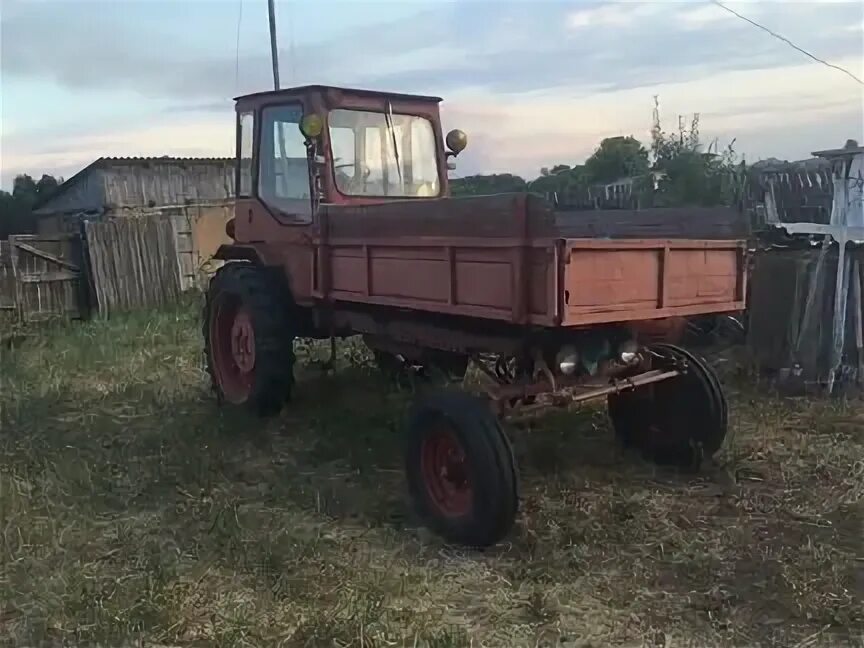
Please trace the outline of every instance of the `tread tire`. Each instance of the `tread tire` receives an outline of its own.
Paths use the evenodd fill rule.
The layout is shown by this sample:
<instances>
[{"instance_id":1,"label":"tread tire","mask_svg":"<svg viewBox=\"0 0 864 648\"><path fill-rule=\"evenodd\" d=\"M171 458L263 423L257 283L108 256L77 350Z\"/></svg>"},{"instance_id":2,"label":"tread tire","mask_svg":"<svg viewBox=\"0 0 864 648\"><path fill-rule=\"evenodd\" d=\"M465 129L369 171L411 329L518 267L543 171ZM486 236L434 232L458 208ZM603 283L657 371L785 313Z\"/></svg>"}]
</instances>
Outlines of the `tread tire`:
<instances>
[{"instance_id":1,"label":"tread tire","mask_svg":"<svg viewBox=\"0 0 864 648\"><path fill-rule=\"evenodd\" d=\"M685 376L624 393L611 395L608 399L608 412L617 438L624 446L637 448L645 458L658 464L673 466L684 469L698 469L704 460L713 456L722 446L728 427L728 406L723 388L713 369L698 356L678 346L658 343L650 348L667 356L673 356L688 363L689 369ZM658 412L665 412L671 408L679 409L687 420L683 422L679 418L677 430L650 431L651 421L658 421ZM677 401L669 389L678 384L684 391ZM665 435L676 432L679 438L673 440ZM661 397L661 402L655 402L654 397ZM662 414L659 421L663 423Z\"/></svg>"},{"instance_id":2,"label":"tread tire","mask_svg":"<svg viewBox=\"0 0 864 648\"><path fill-rule=\"evenodd\" d=\"M270 417L278 414L289 397L294 381L293 370L295 359L293 344L294 338L291 313L294 305L280 270L238 262L223 265L211 279L206 295L202 330L207 368L213 389L220 403L226 402L225 396L218 382L213 363L211 336L211 318L218 301L227 297L239 300L250 313L255 340L255 362L253 383L250 394L243 405L259 416Z\"/></svg>"},{"instance_id":3,"label":"tread tire","mask_svg":"<svg viewBox=\"0 0 864 648\"><path fill-rule=\"evenodd\" d=\"M416 404L409 419L405 457L408 486L417 513L429 528L449 542L477 548L490 546L500 541L512 528L519 506L519 481L512 448L496 417L484 400L465 392L453 390L429 393ZM469 512L458 517L447 516L441 512L431 498L423 476L421 461L424 439L433 425L442 419L447 421L463 450L468 467L473 491L472 503Z\"/></svg>"}]
</instances>

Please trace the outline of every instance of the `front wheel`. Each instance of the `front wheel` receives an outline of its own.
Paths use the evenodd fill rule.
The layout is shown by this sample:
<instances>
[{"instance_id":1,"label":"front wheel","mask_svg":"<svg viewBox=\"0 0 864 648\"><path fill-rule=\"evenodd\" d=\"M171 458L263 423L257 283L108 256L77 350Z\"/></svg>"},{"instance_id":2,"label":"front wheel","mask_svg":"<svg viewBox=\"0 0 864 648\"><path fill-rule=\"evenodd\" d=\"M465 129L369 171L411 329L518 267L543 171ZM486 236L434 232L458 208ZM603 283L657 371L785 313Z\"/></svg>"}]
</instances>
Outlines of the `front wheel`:
<instances>
[{"instance_id":1,"label":"front wheel","mask_svg":"<svg viewBox=\"0 0 864 648\"><path fill-rule=\"evenodd\" d=\"M406 470L409 489L419 515L430 528L449 542L476 547L490 546L501 540L511 530L518 508L518 476L511 447L497 419L484 401L464 392L450 391L431 394L417 404L410 418L406 450Z\"/></svg>"},{"instance_id":2,"label":"front wheel","mask_svg":"<svg viewBox=\"0 0 864 648\"><path fill-rule=\"evenodd\" d=\"M292 388L294 356L290 310L292 302L277 271L244 263L229 263L218 270L210 283L206 297L203 331L207 368L219 401L244 406L263 416L277 415Z\"/></svg>"}]
</instances>

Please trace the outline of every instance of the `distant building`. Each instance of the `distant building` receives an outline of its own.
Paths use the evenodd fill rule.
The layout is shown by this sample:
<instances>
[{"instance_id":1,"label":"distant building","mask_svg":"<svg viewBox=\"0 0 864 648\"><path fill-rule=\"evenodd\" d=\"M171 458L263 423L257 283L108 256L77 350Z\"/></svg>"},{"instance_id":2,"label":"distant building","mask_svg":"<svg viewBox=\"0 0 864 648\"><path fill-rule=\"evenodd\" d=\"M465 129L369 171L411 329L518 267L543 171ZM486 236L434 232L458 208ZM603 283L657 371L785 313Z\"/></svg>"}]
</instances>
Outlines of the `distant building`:
<instances>
[{"instance_id":1,"label":"distant building","mask_svg":"<svg viewBox=\"0 0 864 648\"><path fill-rule=\"evenodd\" d=\"M142 158L99 158L63 183L53 195L34 209L40 236L78 231L82 221L95 221L149 215L162 215L174 221L181 261L184 288L193 285L201 268L212 256L220 244L228 241L224 226L233 213L234 179L235 161L231 158L172 158L167 156Z\"/></svg>"}]
</instances>

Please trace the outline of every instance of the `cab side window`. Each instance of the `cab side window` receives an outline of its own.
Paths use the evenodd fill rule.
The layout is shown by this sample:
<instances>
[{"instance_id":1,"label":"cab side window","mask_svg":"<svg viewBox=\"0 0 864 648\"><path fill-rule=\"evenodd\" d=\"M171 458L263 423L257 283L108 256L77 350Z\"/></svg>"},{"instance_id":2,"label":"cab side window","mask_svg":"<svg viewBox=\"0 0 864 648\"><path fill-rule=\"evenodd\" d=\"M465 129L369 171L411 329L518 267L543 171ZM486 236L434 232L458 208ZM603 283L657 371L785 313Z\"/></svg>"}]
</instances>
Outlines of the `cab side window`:
<instances>
[{"instance_id":1,"label":"cab side window","mask_svg":"<svg viewBox=\"0 0 864 648\"><path fill-rule=\"evenodd\" d=\"M258 183L259 198L272 210L284 216L308 220L311 216L311 192L309 168L304 138L299 129L299 124L303 114L301 105L284 105L264 108L262 112L261 127L260 161Z\"/></svg>"},{"instance_id":2,"label":"cab side window","mask_svg":"<svg viewBox=\"0 0 864 648\"><path fill-rule=\"evenodd\" d=\"M254 127L254 112L243 112L238 117L239 127L238 131L237 154L238 162L236 196L241 197L250 197L252 192L252 170Z\"/></svg>"}]
</instances>

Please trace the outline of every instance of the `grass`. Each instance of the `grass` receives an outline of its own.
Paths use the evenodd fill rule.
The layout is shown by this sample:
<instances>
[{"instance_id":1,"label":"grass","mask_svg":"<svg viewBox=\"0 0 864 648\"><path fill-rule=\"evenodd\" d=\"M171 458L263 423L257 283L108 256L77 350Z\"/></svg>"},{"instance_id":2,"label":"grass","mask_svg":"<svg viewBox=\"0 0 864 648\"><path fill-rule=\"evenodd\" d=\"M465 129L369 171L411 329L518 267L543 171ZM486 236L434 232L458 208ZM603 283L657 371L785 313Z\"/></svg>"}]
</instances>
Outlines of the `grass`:
<instances>
[{"instance_id":1,"label":"grass","mask_svg":"<svg viewBox=\"0 0 864 648\"><path fill-rule=\"evenodd\" d=\"M296 397L280 418L265 423L215 406L202 367L197 317L192 308L53 327L2 349L0 410L0 644L15 646L460 646L862 646L862 501L864 489L864 415L858 403L778 399L734 382L731 391L733 436L718 465L698 476L680 476L616 454L602 409L555 415L511 431L523 476L523 503L517 527L506 543L482 553L446 546L417 524L406 501L400 462L400 424L409 396L389 388L367 363L362 348L346 344L337 375L323 377L307 364L300 367ZM306 360L320 352L315 347L302 348Z\"/></svg>"}]
</instances>

